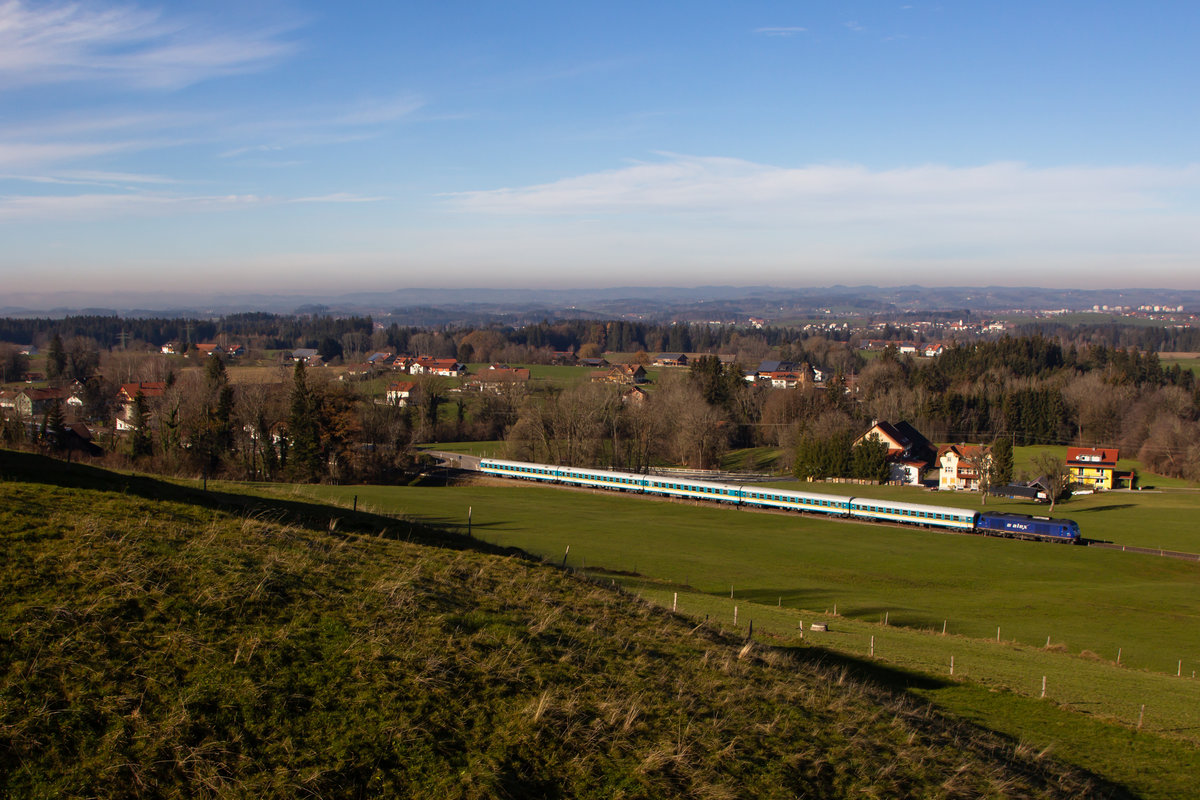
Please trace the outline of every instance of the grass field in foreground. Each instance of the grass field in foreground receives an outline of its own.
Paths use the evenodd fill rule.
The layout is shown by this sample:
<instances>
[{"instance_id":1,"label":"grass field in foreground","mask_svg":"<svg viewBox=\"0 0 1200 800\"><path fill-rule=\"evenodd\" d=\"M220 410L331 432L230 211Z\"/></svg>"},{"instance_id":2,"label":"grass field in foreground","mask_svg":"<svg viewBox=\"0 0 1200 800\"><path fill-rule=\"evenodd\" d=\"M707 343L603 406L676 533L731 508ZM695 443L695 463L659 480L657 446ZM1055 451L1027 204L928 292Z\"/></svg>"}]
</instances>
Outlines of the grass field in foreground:
<instances>
[{"instance_id":1,"label":"grass field in foreground","mask_svg":"<svg viewBox=\"0 0 1200 800\"><path fill-rule=\"evenodd\" d=\"M862 679L864 670L829 662L827 651L757 647L540 563L416 524L317 504L208 491L0 450L0 586L0 797L321 797L554 798L1037 797L1053 800L1126 797L1119 787L1042 756L1038 750L931 712L925 704Z\"/></svg>"},{"instance_id":2,"label":"grass field in foreground","mask_svg":"<svg viewBox=\"0 0 1200 800\"><path fill-rule=\"evenodd\" d=\"M824 619L832 625L829 634L808 634L805 641L901 676L897 680L949 710L1005 732L1038 751L1046 750L1126 785L1146 798L1176 798L1191 792L1200 757L1200 682L1190 676L1200 665L1195 603L1200 571L1195 564L1104 551L923 532L530 486L456 486L445 489L361 487L304 487L296 492L347 502L357 495L361 505L463 528L468 507L472 509L473 534L488 541L519 546L556 563L565 563L599 578L611 577L668 609L679 592L679 612L733 630L732 607L739 606L741 631L751 621L785 645L796 643L796 625ZM1147 708L1141 734L1133 729L1143 703ZM1047 677L1047 699L1039 699L1042 675ZM948 677L950 656L956 657L956 678ZM871 636L875 636L875 659L869 658Z\"/></svg>"},{"instance_id":3,"label":"grass field in foreground","mask_svg":"<svg viewBox=\"0 0 1200 800\"><path fill-rule=\"evenodd\" d=\"M557 560L571 547L569 563L638 573L718 596L727 596L732 585L738 597L814 611L836 610L845 617L914 628L942 630L975 638L993 638L999 625L1004 640L1043 646L1047 636L1073 654L1088 650L1111 662L1120 649L1124 665L1173 675L1181 658L1188 670L1200 668L1200 610L1196 605L1200 568L1196 563L1096 549L1009 540L733 509L521 484L438 488L396 487L300 487L293 491L348 503L357 495L362 506L436 524L464 527L471 508L474 536Z\"/></svg>"},{"instance_id":4,"label":"grass field in foreground","mask_svg":"<svg viewBox=\"0 0 1200 800\"><path fill-rule=\"evenodd\" d=\"M756 638L789 647L828 649L874 671L875 677L887 685L902 686L951 712L1012 736L1022 743L1118 781L1145 797L1179 798L1194 792L1194 776L1200 769L1200 725L1200 681L1120 669L1108 663L1083 660L1028 647L871 624L673 589L633 576L615 576L628 590L681 614L747 635L752 622ZM812 622L826 622L828 632L808 631ZM1046 698L1040 697L1042 675L1047 677ZM955 657L955 675L948 674L950 655ZM739 624L733 625L732 607L738 606ZM1136 730L1138 716L1143 715L1143 731ZM1023 687L1020 693L1007 689L1011 684ZM801 638L798 627L802 622L807 632Z\"/></svg>"}]
</instances>

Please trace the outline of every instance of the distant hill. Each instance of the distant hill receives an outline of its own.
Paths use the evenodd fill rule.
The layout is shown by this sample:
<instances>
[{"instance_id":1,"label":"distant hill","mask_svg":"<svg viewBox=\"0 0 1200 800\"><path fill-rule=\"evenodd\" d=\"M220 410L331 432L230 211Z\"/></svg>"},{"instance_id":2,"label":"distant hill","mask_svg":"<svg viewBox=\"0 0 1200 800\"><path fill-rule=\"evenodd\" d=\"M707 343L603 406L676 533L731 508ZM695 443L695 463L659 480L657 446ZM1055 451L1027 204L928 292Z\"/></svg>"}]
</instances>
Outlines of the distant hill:
<instances>
[{"instance_id":1,"label":"distant hill","mask_svg":"<svg viewBox=\"0 0 1200 800\"><path fill-rule=\"evenodd\" d=\"M286 313L371 314L379 318L398 317L413 325L489 324L522 324L543 319L574 318L713 321L744 320L751 316L778 319L833 310L878 313L956 311L986 314L1009 309L1039 310L1088 309L1098 306L1183 305L1187 311L1200 311L1200 291L1144 288L1091 290L990 286L983 287L869 286L785 287L747 286L573 288L569 289L482 288L466 289L409 288L333 295L178 292L71 292L9 293L0 307L0 316L60 316L77 313L204 318L224 314L251 311Z\"/></svg>"},{"instance_id":2,"label":"distant hill","mask_svg":"<svg viewBox=\"0 0 1200 800\"><path fill-rule=\"evenodd\" d=\"M394 519L318 505L211 492L0 450L0 586L0 797L706 797L1112 797L1121 792L986 732L941 718L924 706L856 681L850 665L816 649L788 652L693 625L615 591L513 553Z\"/></svg>"}]
</instances>

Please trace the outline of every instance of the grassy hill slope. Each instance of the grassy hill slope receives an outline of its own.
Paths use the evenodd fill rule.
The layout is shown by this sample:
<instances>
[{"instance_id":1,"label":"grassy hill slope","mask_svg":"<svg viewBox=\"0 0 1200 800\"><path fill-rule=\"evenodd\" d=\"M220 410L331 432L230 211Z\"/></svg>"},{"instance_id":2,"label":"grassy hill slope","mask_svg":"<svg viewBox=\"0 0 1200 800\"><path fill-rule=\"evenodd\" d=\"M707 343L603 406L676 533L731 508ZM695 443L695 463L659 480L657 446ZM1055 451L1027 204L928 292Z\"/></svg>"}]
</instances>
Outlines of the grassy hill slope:
<instances>
[{"instance_id":1,"label":"grassy hill slope","mask_svg":"<svg viewBox=\"0 0 1200 800\"><path fill-rule=\"evenodd\" d=\"M389 519L311 504L221 495L0 451L0 586L0 795L16 797L238 796L611 797L829 797L1124 796L1119 790L992 734L941 718L922 705L858 682L843 668L823 666L820 650L780 651L728 638L521 555Z\"/></svg>"}]
</instances>

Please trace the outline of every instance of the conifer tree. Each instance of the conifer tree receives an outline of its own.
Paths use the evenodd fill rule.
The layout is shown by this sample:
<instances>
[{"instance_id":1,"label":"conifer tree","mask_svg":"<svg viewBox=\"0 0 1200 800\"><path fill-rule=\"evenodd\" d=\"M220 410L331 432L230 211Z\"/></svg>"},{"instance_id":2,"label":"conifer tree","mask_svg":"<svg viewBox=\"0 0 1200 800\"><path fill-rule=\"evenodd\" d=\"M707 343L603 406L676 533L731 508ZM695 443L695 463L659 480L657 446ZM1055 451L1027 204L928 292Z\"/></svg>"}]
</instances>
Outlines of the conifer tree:
<instances>
[{"instance_id":1,"label":"conifer tree","mask_svg":"<svg viewBox=\"0 0 1200 800\"><path fill-rule=\"evenodd\" d=\"M49 379L53 379L61 377L65 373L67 362L67 358L63 343L60 335L56 332L53 337L47 354L46 367L46 374Z\"/></svg>"},{"instance_id":2,"label":"conifer tree","mask_svg":"<svg viewBox=\"0 0 1200 800\"><path fill-rule=\"evenodd\" d=\"M288 446L287 451L287 471L291 479L299 481L314 481L321 475L321 446L317 416L318 409L315 396L307 383L305 367L302 360L296 361L287 427Z\"/></svg>"},{"instance_id":3,"label":"conifer tree","mask_svg":"<svg viewBox=\"0 0 1200 800\"><path fill-rule=\"evenodd\" d=\"M149 424L149 414L146 401L143 392L139 389L134 398L132 414L130 421L132 432L130 442L130 454L132 458L138 459L152 454L152 441Z\"/></svg>"}]
</instances>

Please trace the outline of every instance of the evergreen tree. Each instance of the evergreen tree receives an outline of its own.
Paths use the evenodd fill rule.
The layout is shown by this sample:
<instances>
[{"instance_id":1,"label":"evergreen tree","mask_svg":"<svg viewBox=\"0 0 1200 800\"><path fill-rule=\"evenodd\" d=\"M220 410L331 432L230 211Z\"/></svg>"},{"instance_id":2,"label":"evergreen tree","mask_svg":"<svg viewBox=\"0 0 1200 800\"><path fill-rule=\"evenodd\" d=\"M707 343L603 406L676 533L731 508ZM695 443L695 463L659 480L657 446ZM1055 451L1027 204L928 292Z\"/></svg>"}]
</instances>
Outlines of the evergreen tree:
<instances>
[{"instance_id":1,"label":"evergreen tree","mask_svg":"<svg viewBox=\"0 0 1200 800\"><path fill-rule=\"evenodd\" d=\"M1001 437L992 444L991 451L994 471L993 478L993 484L1002 486L1010 484L1013 479L1014 464L1012 442L1008 437Z\"/></svg>"},{"instance_id":2,"label":"evergreen tree","mask_svg":"<svg viewBox=\"0 0 1200 800\"><path fill-rule=\"evenodd\" d=\"M47 408L43 417L41 433L41 438L51 449L60 450L65 446L66 432L65 419L61 403L55 399Z\"/></svg>"},{"instance_id":3,"label":"evergreen tree","mask_svg":"<svg viewBox=\"0 0 1200 800\"><path fill-rule=\"evenodd\" d=\"M320 477L322 458L316 399L307 382L304 361L296 361L287 427L287 471L290 478L297 481L313 481Z\"/></svg>"},{"instance_id":4,"label":"evergreen tree","mask_svg":"<svg viewBox=\"0 0 1200 800\"><path fill-rule=\"evenodd\" d=\"M60 377L65 373L67 364L67 356L60 335L56 332L53 337L47 354L46 365L46 374L49 379L55 379Z\"/></svg>"},{"instance_id":5,"label":"evergreen tree","mask_svg":"<svg viewBox=\"0 0 1200 800\"><path fill-rule=\"evenodd\" d=\"M149 414L146 401L143 392L139 389L135 396L130 422L132 429L130 441L130 454L132 458L139 459L152 454L152 442L149 424Z\"/></svg>"},{"instance_id":6,"label":"evergreen tree","mask_svg":"<svg viewBox=\"0 0 1200 800\"><path fill-rule=\"evenodd\" d=\"M877 436L873 436L862 441L851 449L851 471L854 478L882 483L887 480L889 468L886 460L888 449L887 445Z\"/></svg>"}]
</instances>

